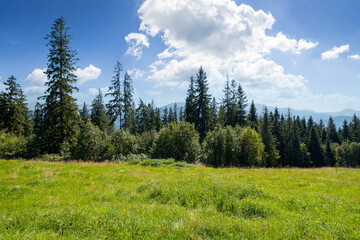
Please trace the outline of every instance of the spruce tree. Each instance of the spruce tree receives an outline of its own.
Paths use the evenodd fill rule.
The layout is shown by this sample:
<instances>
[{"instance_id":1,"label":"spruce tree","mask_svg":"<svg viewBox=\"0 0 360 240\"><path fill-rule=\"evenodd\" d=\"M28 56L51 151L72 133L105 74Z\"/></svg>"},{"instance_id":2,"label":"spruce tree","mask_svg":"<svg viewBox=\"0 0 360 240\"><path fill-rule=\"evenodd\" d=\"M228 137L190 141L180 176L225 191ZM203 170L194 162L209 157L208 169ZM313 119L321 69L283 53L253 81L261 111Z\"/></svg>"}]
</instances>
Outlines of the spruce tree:
<instances>
[{"instance_id":1,"label":"spruce tree","mask_svg":"<svg viewBox=\"0 0 360 240\"><path fill-rule=\"evenodd\" d=\"M256 130L257 130L258 126L258 119L257 112L253 99L251 104L248 116L248 123L250 127Z\"/></svg>"},{"instance_id":2,"label":"spruce tree","mask_svg":"<svg viewBox=\"0 0 360 240\"><path fill-rule=\"evenodd\" d=\"M350 133L348 124L346 120L346 118L343 123L342 132L341 137L342 135L342 141L348 141L350 138Z\"/></svg>"},{"instance_id":3,"label":"spruce tree","mask_svg":"<svg viewBox=\"0 0 360 240\"><path fill-rule=\"evenodd\" d=\"M237 94L237 105L236 114L237 124L239 124L241 126L245 126L246 124L246 115L247 99L245 94L241 86L241 84L238 85Z\"/></svg>"},{"instance_id":4,"label":"spruce tree","mask_svg":"<svg viewBox=\"0 0 360 240\"><path fill-rule=\"evenodd\" d=\"M124 94L123 98L124 118L124 128L127 130L131 130L133 126L134 115L135 109L133 106L133 91L132 80L129 74L127 73L125 73L124 80Z\"/></svg>"},{"instance_id":5,"label":"spruce tree","mask_svg":"<svg viewBox=\"0 0 360 240\"><path fill-rule=\"evenodd\" d=\"M177 107L177 103L175 103L173 107L174 111L173 109L173 118L175 122L178 122L178 114Z\"/></svg>"},{"instance_id":6,"label":"spruce tree","mask_svg":"<svg viewBox=\"0 0 360 240\"><path fill-rule=\"evenodd\" d=\"M44 38L48 40L47 46L49 47L48 61L46 73L48 81L46 83L47 89L44 96L41 98L45 100L43 111L44 111L44 136L47 152L52 153L60 153L65 144L70 144L75 141L77 133L77 123L79 120L77 112L76 99L72 97L73 92L78 90L74 85L78 79L74 73L77 68L76 63L77 60L75 51L69 47L71 37L69 34L69 28L65 26L65 18L61 17L56 19L51 28L51 33Z\"/></svg>"},{"instance_id":7,"label":"spruce tree","mask_svg":"<svg viewBox=\"0 0 360 240\"><path fill-rule=\"evenodd\" d=\"M336 128L335 124L332 118L333 117L330 117L328 123L327 129L327 133L329 140L333 143L340 143Z\"/></svg>"},{"instance_id":8,"label":"spruce tree","mask_svg":"<svg viewBox=\"0 0 360 240\"><path fill-rule=\"evenodd\" d=\"M90 117L88 109L86 104L84 101L83 107L80 111L80 116L83 123L86 123L89 119Z\"/></svg>"},{"instance_id":9,"label":"spruce tree","mask_svg":"<svg viewBox=\"0 0 360 240\"><path fill-rule=\"evenodd\" d=\"M111 118L111 123L114 123L119 117L119 128L123 127L122 126L122 122L123 102L123 98L121 88L121 74L123 70L122 65L118 60L117 62L114 69L114 75L109 88L109 92L104 96L111 96L112 98L107 105L106 104L108 110L107 113Z\"/></svg>"},{"instance_id":10,"label":"spruce tree","mask_svg":"<svg viewBox=\"0 0 360 240\"><path fill-rule=\"evenodd\" d=\"M29 111L27 107L26 100L25 96L20 86L16 81L16 77L12 76L3 84L6 86L6 90L0 94L1 96L0 102L1 118L1 124L0 122L1 127L5 129L9 132L18 135L29 135L30 128L29 115Z\"/></svg>"},{"instance_id":11,"label":"spruce tree","mask_svg":"<svg viewBox=\"0 0 360 240\"><path fill-rule=\"evenodd\" d=\"M331 149L331 145L329 137L326 142L325 155L325 165L327 166L331 166L331 167L335 166L336 162L335 154L333 150Z\"/></svg>"},{"instance_id":12,"label":"spruce tree","mask_svg":"<svg viewBox=\"0 0 360 240\"><path fill-rule=\"evenodd\" d=\"M210 122L211 118L210 113L211 115L210 107L211 95L207 93L209 89L207 79L206 73L204 71L202 67L201 66L197 74L196 85L196 117L195 126L200 136L200 141L202 141L205 137L207 132L210 128Z\"/></svg>"},{"instance_id":13,"label":"spruce tree","mask_svg":"<svg viewBox=\"0 0 360 240\"><path fill-rule=\"evenodd\" d=\"M323 149L322 149L319 137L316 127L313 126L311 129L310 134L310 139L308 147L308 151L310 154L310 158L313 165L313 166L317 167L321 167L325 165L325 163Z\"/></svg>"},{"instance_id":14,"label":"spruce tree","mask_svg":"<svg viewBox=\"0 0 360 240\"><path fill-rule=\"evenodd\" d=\"M92 123L103 131L109 133L112 131L112 126L109 115L107 115L105 106L103 100L103 96L101 91L100 88L98 94L95 98L92 103L92 106L90 118Z\"/></svg>"},{"instance_id":15,"label":"spruce tree","mask_svg":"<svg viewBox=\"0 0 360 240\"><path fill-rule=\"evenodd\" d=\"M163 111L162 121L163 125L166 125L168 123L169 115L168 117L169 113L168 115L168 109L166 106Z\"/></svg>"},{"instance_id":16,"label":"spruce tree","mask_svg":"<svg viewBox=\"0 0 360 240\"><path fill-rule=\"evenodd\" d=\"M279 154L277 149L276 148L276 141L273 135L272 134L272 126L269 118L268 111L267 107L265 107L263 116L261 120L260 128L260 132L265 148L265 154L266 154L265 158L266 166L268 167L272 167L277 166L277 161L279 157Z\"/></svg>"},{"instance_id":17,"label":"spruce tree","mask_svg":"<svg viewBox=\"0 0 360 240\"><path fill-rule=\"evenodd\" d=\"M195 119L196 105L196 97L195 82L193 76L191 76L190 79L190 85L187 94L185 105L185 121L191 123L195 123L196 117Z\"/></svg>"}]
</instances>

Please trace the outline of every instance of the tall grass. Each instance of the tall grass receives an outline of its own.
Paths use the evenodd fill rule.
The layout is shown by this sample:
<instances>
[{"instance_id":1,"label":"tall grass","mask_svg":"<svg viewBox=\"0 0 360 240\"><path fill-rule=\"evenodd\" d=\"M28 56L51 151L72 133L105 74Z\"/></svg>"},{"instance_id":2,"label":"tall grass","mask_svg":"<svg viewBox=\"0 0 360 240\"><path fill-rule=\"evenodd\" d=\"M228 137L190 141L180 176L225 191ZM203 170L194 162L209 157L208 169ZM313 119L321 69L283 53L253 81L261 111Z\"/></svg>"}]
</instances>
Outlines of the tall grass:
<instances>
[{"instance_id":1,"label":"tall grass","mask_svg":"<svg viewBox=\"0 0 360 240\"><path fill-rule=\"evenodd\" d=\"M129 164L44 162L40 161L0 161L0 239L174 239L360 239L360 170L356 169L331 168L315 169L214 169L197 166L185 168L170 164L155 164L151 162L145 166Z\"/></svg>"}]
</instances>

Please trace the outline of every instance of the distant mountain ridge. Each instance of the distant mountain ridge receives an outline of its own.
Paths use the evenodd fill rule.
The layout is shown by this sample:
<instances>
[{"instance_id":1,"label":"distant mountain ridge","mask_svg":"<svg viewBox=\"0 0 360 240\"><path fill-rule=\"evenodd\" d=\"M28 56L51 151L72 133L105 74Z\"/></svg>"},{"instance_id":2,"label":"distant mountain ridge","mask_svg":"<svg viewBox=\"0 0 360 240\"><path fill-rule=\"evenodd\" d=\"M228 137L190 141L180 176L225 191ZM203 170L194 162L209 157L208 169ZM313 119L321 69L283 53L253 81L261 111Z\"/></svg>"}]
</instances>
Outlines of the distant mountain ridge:
<instances>
[{"instance_id":1,"label":"distant mountain ridge","mask_svg":"<svg viewBox=\"0 0 360 240\"><path fill-rule=\"evenodd\" d=\"M329 119L331 115L337 127L341 127L345 119L346 119L348 123L351 122L354 114L360 117L360 112L352 109L345 109L341 111L337 112L316 112L312 110L304 109L306 110L298 110L290 108L290 112L292 116L298 116L301 118L305 117L307 120L311 116L315 122L319 123L321 118L326 126ZM185 102L176 102L177 106L177 110L179 114L181 107L184 112L185 106ZM265 106L261 104L255 104L258 114L261 115ZM278 108L280 114L287 115L289 108ZM162 112L166 107L168 108L173 107L175 103L171 103L159 108ZM274 112L275 107L267 106L268 110Z\"/></svg>"}]
</instances>

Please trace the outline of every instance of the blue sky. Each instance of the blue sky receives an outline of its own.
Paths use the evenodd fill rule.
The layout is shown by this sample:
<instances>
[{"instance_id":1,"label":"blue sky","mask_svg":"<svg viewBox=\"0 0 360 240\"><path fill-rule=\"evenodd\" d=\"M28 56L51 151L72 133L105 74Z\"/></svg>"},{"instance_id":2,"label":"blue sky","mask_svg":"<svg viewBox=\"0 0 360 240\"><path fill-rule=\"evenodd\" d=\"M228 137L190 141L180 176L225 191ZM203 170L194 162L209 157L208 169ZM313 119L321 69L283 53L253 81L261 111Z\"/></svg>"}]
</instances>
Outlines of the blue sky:
<instances>
[{"instance_id":1,"label":"blue sky","mask_svg":"<svg viewBox=\"0 0 360 240\"><path fill-rule=\"evenodd\" d=\"M75 94L80 104L84 101L90 103L100 87L105 93L111 80L115 63L118 59L133 76L136 101L139 97L148 102L153 98L158 106L184 101L190 75L195 74L197 69L202 65L207 73L212 94L220 101L226 74L241 83L249 99L254 99L256 103L300 109L310 109L318 111L337 111L347 108L360 109L360 28L359 1L328 1L248 0L243 1L219 0L201 0L197 1L185 0L106 0L71 1L37 0L31 1L21 0L1 1L0 16L0 81L4 81L13 74L24 89L30 103L43 93L45 79L42 72L46 67L48 51L44 37L50 32L51 25L56 18L63 16L66 20L73 38L70 46L78 52L78 71L80 92Z\"/></svg>"}]
</instances>

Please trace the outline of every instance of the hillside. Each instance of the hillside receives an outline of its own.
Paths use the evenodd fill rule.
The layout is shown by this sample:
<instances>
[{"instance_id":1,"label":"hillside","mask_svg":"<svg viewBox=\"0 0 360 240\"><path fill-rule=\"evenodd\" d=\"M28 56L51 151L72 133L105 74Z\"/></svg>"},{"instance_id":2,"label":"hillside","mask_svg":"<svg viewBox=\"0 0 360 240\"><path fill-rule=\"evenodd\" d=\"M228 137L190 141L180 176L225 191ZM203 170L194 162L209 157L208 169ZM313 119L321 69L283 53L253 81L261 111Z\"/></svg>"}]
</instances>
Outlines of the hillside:
<instances>
[{"instance_id":1,"label":"hillside","mask_svg":"<svg viewBox=\"0 0 360 240\"><path fill-rule=\"evenodd\" d=\"M360 169L327 168L319 169L217 169L184 165L155 167L125 164L91 163L75 163L27 161L10 161L0 160L0 239L7 239L360 239L359 218ZM163 161L153 161L151 165L155 165Z\"/></svg>"}]
</instances>

